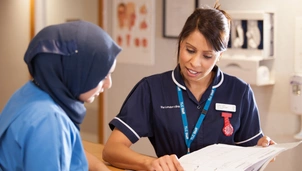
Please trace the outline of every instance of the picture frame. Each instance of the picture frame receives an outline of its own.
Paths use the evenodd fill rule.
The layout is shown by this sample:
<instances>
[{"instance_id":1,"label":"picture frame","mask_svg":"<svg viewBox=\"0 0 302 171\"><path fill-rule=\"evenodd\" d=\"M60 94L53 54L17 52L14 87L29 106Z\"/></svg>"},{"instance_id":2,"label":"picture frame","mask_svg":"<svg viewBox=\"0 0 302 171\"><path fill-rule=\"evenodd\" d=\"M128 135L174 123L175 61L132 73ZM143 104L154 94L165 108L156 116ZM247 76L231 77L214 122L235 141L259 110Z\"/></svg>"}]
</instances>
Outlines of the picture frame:
<instances>
[{"instance_id":1,"label":"picture frame","mask_svg":"<svg viewBox=\"0 0 302 171\"><path fill-rule=\"evenodd\" d=\"M185 0L187 1L179 0L163 0L163 37L168 38L178 38L178 36L181 31L183 25L184 25L187 18L198 6L198 1L200 0Z\"/></svg>"}]
</instances>

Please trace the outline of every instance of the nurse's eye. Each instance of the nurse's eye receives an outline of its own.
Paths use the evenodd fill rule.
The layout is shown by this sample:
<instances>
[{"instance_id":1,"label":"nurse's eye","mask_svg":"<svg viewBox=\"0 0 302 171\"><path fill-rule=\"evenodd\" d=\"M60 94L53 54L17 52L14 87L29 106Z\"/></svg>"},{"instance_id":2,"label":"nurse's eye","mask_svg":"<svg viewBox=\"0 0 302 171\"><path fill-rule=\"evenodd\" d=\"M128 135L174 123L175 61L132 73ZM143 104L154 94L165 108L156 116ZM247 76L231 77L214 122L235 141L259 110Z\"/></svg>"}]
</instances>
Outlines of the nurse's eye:
<instances>
[{"instance_id":1,"label":"nurse's eye","mask_svg":"<svg viewBox=\"0 0 302 171\"><path fill-rule=\"evenodd\" d=\"M195 53L195 50L187 48L188 49L186 49L188 53L192 54Z\"/></svg>"},{"instance_id":2,"label":"nurse's eye","mask_svg":"<svg viewBox=\"0 0 302 171\"><path fill-rule=\"evenodd\" d=\"M212 55L204 55L205 58L208 59L212 58Z\"/></svg>"},{"instance_id":3,"label":"nurse's eye","mask_svg":"<svg viewBox=\"0 0 302 171\"><path fill-rule=\"evenodd\" d=\"M215 53L211 52L207 52L203 53L204 58L209 59L214 57L217 56Z\"/></svg>"}]
</instances>

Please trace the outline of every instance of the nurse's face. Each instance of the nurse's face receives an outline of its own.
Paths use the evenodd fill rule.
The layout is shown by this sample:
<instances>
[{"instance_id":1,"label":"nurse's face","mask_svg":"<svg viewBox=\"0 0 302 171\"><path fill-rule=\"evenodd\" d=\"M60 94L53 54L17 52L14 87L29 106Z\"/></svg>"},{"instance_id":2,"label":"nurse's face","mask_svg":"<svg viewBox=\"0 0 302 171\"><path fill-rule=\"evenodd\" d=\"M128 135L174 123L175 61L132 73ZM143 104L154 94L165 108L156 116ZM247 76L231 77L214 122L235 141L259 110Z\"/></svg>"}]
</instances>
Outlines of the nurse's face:
<instances>
[{"instance_id":1,"label":"nurse's face","mask_svg":"<svg viewBox=\"0 0 302 171\"><path fill-rule=\"evenodd\" d=\"M215 52L212 47L206 40L202 34L198 31L196 30L190 34L187 38L182 41L180 45L179 62L180 68L182 73L185 80L186 81L190 83L202 81L205 78L210 75L211 74L209 74L219 59L221 52Z\"/></svg>"},{"instance_id":2,"label":"nurse's face","mask_svg":"<svg viewBox=\"0 0 302 171\"><path fill-rule=\"evenodd\" d=\"M79 98L82 102L91 103L94 101L95 97L99 96L99 94L103 92L106 88L107 89L111 88L112 84L111 74L115 69L116 64L116 60L115 60L108 74L103 80L99 82L98 86L93 89L92 89L87 92L80 94Z\"/></svg>"}]
</instances>

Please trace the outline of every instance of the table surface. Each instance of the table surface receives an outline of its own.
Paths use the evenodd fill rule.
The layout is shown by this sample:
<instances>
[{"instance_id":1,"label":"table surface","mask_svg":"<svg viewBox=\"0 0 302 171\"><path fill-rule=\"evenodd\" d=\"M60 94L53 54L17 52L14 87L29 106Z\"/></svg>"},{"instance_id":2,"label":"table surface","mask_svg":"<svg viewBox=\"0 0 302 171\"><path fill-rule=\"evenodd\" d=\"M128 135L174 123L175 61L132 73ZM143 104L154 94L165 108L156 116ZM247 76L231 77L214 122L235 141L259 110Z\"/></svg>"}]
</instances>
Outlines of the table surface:
<instances>
[{"instance_id":1,"label":"table surface","mask_svg":"<svg viewBox=\"0 0 302 171\"><path fill-rule=\"evenodd\" d=\"M84 149L90 153L95 156L106 164L108 168L112 171L125 171L122 169L120 169L109 165L103 161L102 156L103 147L105 147L101 144L95 143L83 140L82 142L83 142Z\"/></svg>"}]
</instances>

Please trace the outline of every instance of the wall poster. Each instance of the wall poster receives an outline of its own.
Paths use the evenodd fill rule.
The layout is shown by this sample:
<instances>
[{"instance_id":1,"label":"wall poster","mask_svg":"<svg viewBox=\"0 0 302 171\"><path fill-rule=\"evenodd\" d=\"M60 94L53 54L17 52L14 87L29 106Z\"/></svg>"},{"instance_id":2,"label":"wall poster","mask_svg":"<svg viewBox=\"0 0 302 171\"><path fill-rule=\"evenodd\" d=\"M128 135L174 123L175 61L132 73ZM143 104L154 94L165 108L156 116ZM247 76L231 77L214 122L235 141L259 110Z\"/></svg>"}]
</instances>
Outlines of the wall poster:
<instances>
[{"instance_id":1,"label":"wall poster","mask_svg":"<svg viewBox=\"0 0 302 171\"><path fill-rule=\"evenodd\" d=\"M113 38L123 49L119 55L117 61L123 63L137 64L150 65L154 65L154 56L155 22L155 10L154 0L113 0Z\"/></svg>"}]
</instances>

